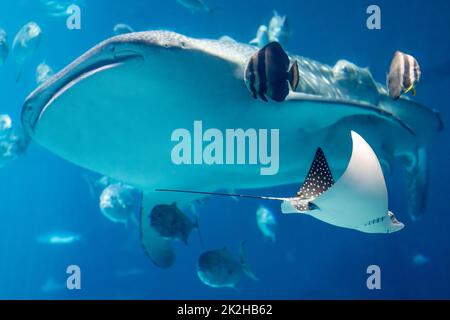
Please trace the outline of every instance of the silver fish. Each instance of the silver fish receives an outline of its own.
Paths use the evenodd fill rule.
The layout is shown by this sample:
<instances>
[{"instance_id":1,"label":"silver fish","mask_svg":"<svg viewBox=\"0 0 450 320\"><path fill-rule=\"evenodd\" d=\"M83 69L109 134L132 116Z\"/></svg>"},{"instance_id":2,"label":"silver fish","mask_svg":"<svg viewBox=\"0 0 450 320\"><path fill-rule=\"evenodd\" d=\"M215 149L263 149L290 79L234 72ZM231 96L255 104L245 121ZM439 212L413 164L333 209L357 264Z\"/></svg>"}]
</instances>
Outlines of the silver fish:
<instances>
[{"instance_id":1,"label":"silver fish","mask_svg":"<svg viewBox=\"0 0 450 320\"><path fill-rule=\"evenodd\" d=\"M134 32L133 28L126 24L122 23L119 23L115 25L113 29L114 35L118 35L130 33Z\"/></svg>"},{"instance_id":2,"label":"silver fish","mask_svg":"<svg viewBox=\"0 0 450 320\"><path fill-rule=\"evenodd\" d=\"M249 43L258 47L258 48L262 48L263 47L269 43L269 37L268 30L267 26L263 25L262 25L258 28L256 36L253 40L252 39Z\"/></svg>"},{"instance_id":3,"label":"silver fish","mask_svg":"<svg viewBox=\"0 0 450 320\"><path fill-rule=\"evenodd\" d=\"M133 187L120 183L116 183L107 186L100 195L99 202L100 211L106 218L115 223L122 223L128 226L130 222L138 226L136 215L138 212L140 194Z\"/></svg>"},{"instance_id":4,"label":"silver fish","mask_svg":"<svg viewBox=\"0 0 450 320\"><path fill-rule=\"evenodd\" d=\"M13 42L12 50L12 54L18 67L18 71L17 80L19 80L21 76L23 68L25 62L32 57L39 46L41 41L41 37L42 31L38 24L34 22L29 22L20 29L16 35Z\"/></svg>"},{"instance_id":5,"label":"silver fish","mask_svg":"<svg viewBox=\"0 0 450 320\"><path fill-rule=\"evenodd\" d=\"M45 82L52 77L54 73L51 67L49 66L44 62L43 62L39 64L36 69L36 83L39 85L43 84Z\"/></svg>"},{"instance_id":6,"label":"silver fish","mask_svg":"<svg viewBox=\"0 0 450 320\"><path fill-rule=\"evenodd\" d=\"M286 45L292 33L289 24L288 20L287 15L281 16L274 10L273 16L270 21L268 29L269 42L275 41L278 42L284 46Z\"/></svg>"},{"instance_id":7,"label":"silver fish","mask_svg":"<svg viewBox=\"0 0 450 320\"><path fill-rule=\"evenodd\" d=\"M65 231L58 231L56 232L51 232L43 234L37 237L37 241L42 244L55 245L68 245L82 240L82 239L81 235L76 233Z\"/></svg>"},{"instance_id":8,"label":"silver fish","mask_svg":"<svg viewBox=\"0 0 450 320\"><path fill-rule=\"evenodd\" d=\"M6 114L0 116L0 168L8 164L20 156L24 154L28 146L30 140L21 127L14 126L10 116Z\"/></svg>"},{"instance_id":9,"label":"silver fish","mask_svg":"<svg viewBox=\"0 0 450 320\"><path fill-rule=\"evenodd\" d=\"M9 47L7 39L7 34L5 30L1 28L0 29L0 66L2 66L5 62L8 56L9 52Z\"/></svg>"},{"instance_id":10,"label":"silver fish","mask_svg":"<svg viewBox=\"0 0 450 320\"><path fill-rule=\"evenodd\" d=\"M277 224L275 217L271 211L267 208L262 205L257 209L256 213L256 217L257 225L259 229L263 234L266 237L274 242L276 241L275 231Z\"/></svg>"},{"instance_id":11,"label":"silver fish","mask_svg":"<svg viewBox=\"0 0 450 320\"><path fill-rule=\"evenodd\" d=\"M41 0L41 2L45 10L49 16L57 18L61 17L65 17L68 16L67 9L70 5L74 4L80 6L84 5L86 1L82 0Z\"/></svg>"},{"instance_id":12,"label":"silver fish","mask_svg":"<svg viewBox=\"0 0 450 320\"><path fill-rule=\"evenodd\" d=\"M201 11L211 12L211 9L205 4L203 0L177 0L178 3L184 7L188 9L192 12Z\"/></svg>"},{"instance_id":13,"label":"silver fish","mask_svg":"<svg viewBox=\"0 0 450 320\"><path fill-rule=\"evenodd\" d=\"M11 117L7 114L0 114L0 139L5 137L9 135L12 128L12 121Z\"/></svg>"},{"instance_id":14,"label":"silver fish","mask_svg":"<svg viewBox=\"0 0 450 320\"><path fill-rule=\"evenodd\" d=\"M420 67L416 59L412 56L404 53L400 51L396 51L392 60L389 73L387 77L387 86L389 91L389 95L394 99L398 99L402 94L406 94L411 91L414 97L416 94L416 86L420 80L421 74Z\"/></svg>"}]
</instances>

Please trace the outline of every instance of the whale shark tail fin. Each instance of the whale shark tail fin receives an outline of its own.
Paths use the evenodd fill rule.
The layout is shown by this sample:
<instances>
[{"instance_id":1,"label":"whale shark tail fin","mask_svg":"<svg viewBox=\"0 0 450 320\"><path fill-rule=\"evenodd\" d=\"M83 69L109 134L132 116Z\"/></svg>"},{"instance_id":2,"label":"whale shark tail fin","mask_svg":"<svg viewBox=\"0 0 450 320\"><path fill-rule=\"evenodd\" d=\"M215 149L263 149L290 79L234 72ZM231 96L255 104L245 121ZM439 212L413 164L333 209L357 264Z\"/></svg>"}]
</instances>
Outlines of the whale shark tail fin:
<instances>
[{"instance_id":1,"label":"whale shark tail fin","mask_svg":"<svg viewBox=\"0 0 450 320\"><path fill-rule=\"evenodd\" d=\"M415 154L410 154L401 156L406 184L406 192L408 208L408 212L412 220L420 220L425 210L428 192L428 173L427 152L426 148L419 148Z\"/></svg>"}]
</instances>

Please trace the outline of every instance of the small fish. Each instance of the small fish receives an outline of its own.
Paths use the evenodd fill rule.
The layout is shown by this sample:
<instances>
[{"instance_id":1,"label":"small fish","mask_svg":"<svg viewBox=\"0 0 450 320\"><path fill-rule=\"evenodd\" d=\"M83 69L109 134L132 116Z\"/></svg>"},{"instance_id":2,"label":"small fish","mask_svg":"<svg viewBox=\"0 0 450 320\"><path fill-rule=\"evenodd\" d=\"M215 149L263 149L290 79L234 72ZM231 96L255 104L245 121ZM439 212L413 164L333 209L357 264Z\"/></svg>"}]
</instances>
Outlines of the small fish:
<instances>
[{"instance_id":1,"label":"small fish","mask_svg":"<svg viewBox=\"0 0 450 320\"><path fill-rule=\"evenodd\" d=\"M197 11L205 11L209 13L211 13L211 9L205 4L203 0L177 0L178 3L188 9L193 13Z\"/></svg>"},{"instance_id":2,"label":"small fish","mask_svg":"<svg viewBox=\"0 0 450 320\"><path fill-rule=\"evenodd\" d=\"M282 46L286 45L292 33L288 21L287 16L281 16L274 10L274 14L270 21L269 25L268 30L269 41L271 42L275 41L280 43Z\"/></svg>"},{"instance_id":3,"label":"small fish","mask_svg":"<svg viewBox=\"0 0 450 320\"><path fill-rule=\"evenodd\" d=\"M49 294L51 294L62 291L67 289L67 288L64 282L57 282L53 277L49 277L46 281L41 287L40 289L42 293Z\"/></svg>"},{"instance_id":4,"label":"small fish","mask_svg":"<svg viewBox=\"0 0 450 320\"><path fill-rule=\"evenodd\" d=\"M2 66L5 62L8 56L9 52L9 47L7 39L7 34L5 30L1 28L0 29L0 66Z\"/></svg>"},{"instance_id":5,"label":"small fish","mask_svg":"<svg viewBox=\"0 0 450 320\"><path fill-rule=\"evenodd\" d=\"M39 46L41 40L41 36L42 32L38 24L34 22L29 22L20 29L16 35L13 42L12 54L18 67L17 81L20 79L24 63L31 58Z\"/></svg>"},{"instance_id":6,"label":"small fish","mask_svg":"<svg viewBox=\"0 0 450 320\"><path fill-rule=\"evenodd\" d=\"M18 127L14 126L10 116L6 114L0 116L0 168L3 167L25 153L29 143L29 137L25 133L21 126Z\"/></svg>"},{"instance_id":7,"label":"small fish","mask_svg":"<svg viewBox=\"0 0 450 320\"><path fill-rule=\"evenodd\" d=\"M39 64L36 69L36 82L39 86L40 85L47 81L52 77L54 73L51 67L49 66L44 62L43 62Z\"/></svg>"},{"instance_id":8,"label":"small fish","mask_svg":"<svg viewBox=\"0 0 450 320\"><path fill-rule=\"evenodd\" d=\"M121 183L115 183L107 186L100 195L99 207L102 214L111 221L115 223L123 223L127 226L131 221L134 225L138 225L136 215L138 211L140 196L139 192L132 187Z\"/></svg>"},{"instance_id":9,"label":"small fish","mask_svg":"<svg viewBox=\"0 0 450 320\"><path fill-rule=\"evenodd\" d=\"M12 128L12 121L11 117L7 114L0 114L0 139L5 137L8 136Z\"/></svg>"},{"instance_id":10,"label":"small fish","mask_svg":"<svg viewBox=\"0 0 450 320\"><path fill-rule=\"evenodd\" d=\"M289 92L289 85L294 92L299 84L299 71L297 61L294 62L291 68L289 68L290 60L286 53L278 42L271 42L258 51L251 57L249 62L245 71L245 82L252 95L256 100L258 96L264 101L268 101L266 95L270 97L273 101L282 102L286 98Z\"/></svg>"},{"instance_id":11,"label":"small fish","mask_svg":"<svg viewBox=\"0 0 450 320\"><path fill-rule=\"evenodd\" d=\"M74 4L80 6L84 5L84 1L82 0L51 0L49 1L45 0L41 0L42 5L43 5L45 10L49 16L58 18L67 16L70 14L67 12L67 8L71 5Z\"/></svg>"},{"instance_id":12,"label":"small fish","mask_svg":"<svg viewBox=\"0 0 450 320\"><path fill-rule=\"evenodd\" d=\"M430 262L430 259L426 256L422 254L416 254L413 258L413 264L418 265L424 265Z\"/></svg>"},{"instance_id":13,"label":"small fish","mask_svg":"<svg viewBox=\"0 0 450 320\"><path fill-rule=\"evenodd\" d=\"M151 226L164 238L172 240L180 240L187 245L188 243L188 239L192 231L199 228L197 220L194 224L177 206L176 203L169 205L158 205L153 208L150 215Z\"/></svg>"},{"instance_id":14,"label":"small fish","mask_svg":"<svg viewBox=\"0 0 450 320\"><path fill-rule=\"evenodd\" d=\"M139 276L145 274L145 270L138 268L130 268L126 269L120 269L115 272L115 275L118 277L124 277Z\"/></svg>"},{"instance_id":15,"label":"small fish","mask_svg":"<svg viewBox=\"0 0 450 320\"><path fill-rule=\"evenodd\" d=\"M219 41L231 43L236 44L237 42L236 40L229 36L225 35L223 36L218 39Z\"/></svg>"},{"instance_id":16,"label":"small fish","mask_svg":"<svg viewBox=\"0 0 450 320\"><path fill-rule=\"evenodd\" d=\"M346 60L342 59L336 62L332 69L333 79L337 89L344 95L348 96L355 100L361 100L373 105L378 105L380 98L379 90L368 68L361 68Z\"/></svg>"},{"instance_id":17,"label":"small fish","mask_svg":"<svg viewBox=\"0 0 450 320\"><path fill-rule=\"evenodd\" d=\"M256 36L253 40L252 39L249 43L258 47L258 48L262 48L263 47L269 43L269 37L268 30L267 26L263 25L262 25L258 28Z\"/></svg>"},{"instance_id":18,"label":"small fish","mask_svg":"<svg viewBox=\"0 0 450 320\"><path fill-rule=\"evenodd\" d=\"M119 23L115 25L113 29L114 35L119 35L123 34L132 33L134 32L133 28L126 24L122 23Z\"/></svg>"},{"instance_id":19,"label":"small fish","mask_svg":"<svg viewBox=\"0 0 450 320\"><path fill-rule=\"evenodd\" d=\"M295 261L295 254L293 252L289 251L287 253L286 251L285 257L287 262L292 263Z\"/></svg>"},{"instance_id":20,"label":"small fish","mask_svg":"<svg viewBox=\"0 0 450 320\"><path fill-rule=\"evenodd\" d=\"M42 244L59 245L65 245L72 244L76 242L81 241L82 239L81 235L75 233L69 232L64 232L50 232L42 235L37 238L37 241Z\"/></svg>"},{"instance_id":21,"label":"small fish","mask_svg":"<svg viewBox=\"0 0 450 320\"><path fill-rule=\"evenodd\" d=\"M416 59L412 56L404 53L400 51L396 51L392 60L389 73L387 77L387 86L390 96L394 99L398 99L402 94L406 94L411 91L414 97L416 94L416 85L420 82L421 72L420 67Z\"/></svg>"},{"instance_id":22,"label":"small fish","mask_svg":"<svg viewBox=\"0 0 450 320\"><path fill-rule=\"evenodd\" d=\"M276 221L275 217L271 211L262 205L257 209L256 214L257 226L263 234L266 237L270 239L271 239L274 243L276 238L275 235L275 229L277 224Z\"/></svg>"},{"instance_id":23,"label":"small fish","mask_svg":"<svg viewBox=\"0 0 450 320\"><path fill-rule=\"evenodd\" d=\"M250 269L247 264L245 256L244 247L245 243L242 241L240 248L240 261L236 260L226 247L222 249L215 250L204 252L199 258L197 268L197 275L202 282L210 287L219 288L225 287L236 288L240 280L242 273L244 273L257 282L258 279Z\"/></svg>"}]
</instances>

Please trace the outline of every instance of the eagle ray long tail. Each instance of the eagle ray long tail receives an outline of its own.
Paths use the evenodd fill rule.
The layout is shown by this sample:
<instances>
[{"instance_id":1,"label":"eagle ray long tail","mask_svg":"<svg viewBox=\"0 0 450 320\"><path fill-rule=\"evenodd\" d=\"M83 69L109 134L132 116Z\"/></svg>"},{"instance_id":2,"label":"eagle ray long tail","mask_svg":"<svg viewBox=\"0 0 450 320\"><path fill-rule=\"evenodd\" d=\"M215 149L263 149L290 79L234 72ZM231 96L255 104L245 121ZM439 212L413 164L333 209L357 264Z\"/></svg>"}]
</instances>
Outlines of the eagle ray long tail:
<instances>
[{"instance_id":1,"label":"eagle ray long tail","mask_svg":"<svg viewBox=\"0 0 450 320\"><path fill-rule=\"evenodd\" d=\"M288 198L275 197L265 196L245 195L241 194L223 193L206 192L198 191L187 190L169 189L155 189L155 191L160 192L165 192L186 193L194 194L213 195L218 196L239 197L243 198L262 199L267 200L286 201L290 199Z\"/></svg>"}]
</instances>

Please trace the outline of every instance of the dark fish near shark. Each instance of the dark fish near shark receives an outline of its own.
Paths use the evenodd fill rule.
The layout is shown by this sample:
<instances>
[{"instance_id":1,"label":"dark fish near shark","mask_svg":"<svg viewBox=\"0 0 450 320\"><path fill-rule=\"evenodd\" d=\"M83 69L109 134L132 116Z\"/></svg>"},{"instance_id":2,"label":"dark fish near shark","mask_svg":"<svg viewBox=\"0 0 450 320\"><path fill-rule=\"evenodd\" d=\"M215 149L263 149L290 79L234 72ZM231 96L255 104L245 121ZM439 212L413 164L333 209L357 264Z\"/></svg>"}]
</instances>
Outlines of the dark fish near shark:
<instances>
[{"instance_id":1,"label":"dark fish near shark","mask_svg":"<svg viewBox=\"0 0 450 320\"><path fill-rule=\"evenodd\" d=\"M294 92L299 84L299 71L297 61L294 62L291 68L289 68L290 60L286 53L278 42L271 42L256 52L250 59L245 72L245 81L252 95L256 100L258 96L264 101L268 101L267 96L273 100L279 102L284 101L289 92L289 84Z\"/></svg>"},{"instance_id":2,"label":"dark fish near shark","mask_svg":"<svg viewBox=\"0 0 450 320\"><path fill-rule=\"evenodd\" d=\"M387 77L387 86L389 91L389 95L394 99L398 99L402 94L406 94L411 91L414 97L416 93L415 87L420 80L421 74L420 67L416 59L412 56L404 53L400 51L396 51L392 60L389 73Z\"/></svg>"},{"instance_id":3,"label":"dark fish near shark","mask_svg":"<svg viewBox=\"0 0 450 320\"><path fill-rule=\"evenodd\" d=\"M187 245L189 236L194 229L198 229L198 221L193 222L177 207L176 203L169 205L158 205L154 207L150 215L150 221L151 225L163 238L171 240L179 240L183 242Z\"/></svg>"}]
</instances>

